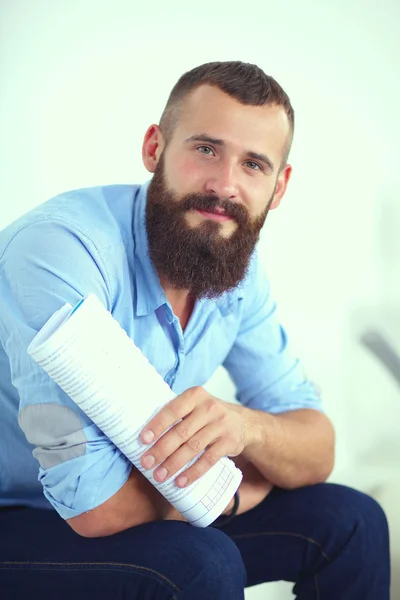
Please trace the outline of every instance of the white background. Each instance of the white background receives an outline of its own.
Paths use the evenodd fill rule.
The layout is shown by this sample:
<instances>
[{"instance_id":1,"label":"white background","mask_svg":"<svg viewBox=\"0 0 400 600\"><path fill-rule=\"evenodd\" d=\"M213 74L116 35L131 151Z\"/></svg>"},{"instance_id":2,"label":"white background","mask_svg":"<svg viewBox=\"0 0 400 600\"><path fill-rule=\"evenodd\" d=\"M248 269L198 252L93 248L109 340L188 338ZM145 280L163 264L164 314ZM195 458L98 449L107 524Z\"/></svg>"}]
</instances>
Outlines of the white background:
<instances>
[{"instance_id":1,"label":"white background","mask_svg":"<svg viewBox=\"0 0 400 600\"><path fill-rule=\"evenodd\" d=\"M252 2L179 1L89 0L0 0L0 228L56 193L72 188L102 184L146 181L148 175L141 163L141 142L147 126L158 121L172 86L183 72L202 63L215 60L240 60L256 63L279 81L288 93L296 112L296 133L290 161L295 171L281 207L269 216L260 244L282 319L308 371L324 392L325 407L337 428L337 466L331 479L353 485L373 494L385 505L391 523L394 569L400 570L400 518L394 506L398 486L400 391L381 366L360 344L357 338L366 327L378 326L400 350L400 287L397 276L400 257L399 150L399 5L396 0L319 2L288 0L282 3L259 0ZM286 583L249 590L248 600L290 597ZM209 388L228 400L234 393L225 373L218 371ZM400 591L393 591L393 598L400 598Z\"/></svg>"}]
</instances>

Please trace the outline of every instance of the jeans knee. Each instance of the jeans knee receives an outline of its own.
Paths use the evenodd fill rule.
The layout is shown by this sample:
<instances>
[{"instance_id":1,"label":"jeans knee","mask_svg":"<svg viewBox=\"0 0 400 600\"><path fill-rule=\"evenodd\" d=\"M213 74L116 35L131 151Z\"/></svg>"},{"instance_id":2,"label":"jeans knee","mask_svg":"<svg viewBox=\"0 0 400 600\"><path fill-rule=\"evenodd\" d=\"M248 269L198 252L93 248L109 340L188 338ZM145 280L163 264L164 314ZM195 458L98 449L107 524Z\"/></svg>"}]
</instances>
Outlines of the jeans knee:
<instances>
[{"instance_id":1,"label":"jeans knee","mask_svg":"<svg viewBox=\"0 0 400 600\"><path fill-rule=\"evenodd\" d=\"M198 557L200 550L202 567L208 571L217 582L228 578L237 580L241 580L243 587L245 586L246 578L246 573L243 561L239 550L235 543L223 532L212 527L208 527L202 531L203 536L196 536L196 556Z\"/></svg>"},{"instance_id":2,"label":"jeans knee","mask_svg":"<svg viewBox=\"0 0 400 600\"><path fill-rule=\"evenodd\" d=\"M360 492L358 492L358 498L353 509L357 511L356 518L360 526L360 529L364 530L365 541L375 545L378 544L388 546L389 532L389 528L386 515L380 504L374 499L368 495ZM384 549L382 545L382 551Z\"/></svg>"},{"instance_id":3,"label":"jeans knee","mask_svg":"<svg viewBox=\"0 0 400 600\"><path fill-rule=\"evenodd\" d=\"M335 496L337 493L336 516L335 521L338 528L341 525L343 533L347 533L360 550L362 550L366 559L369 554L371 561L378 551L382 556L389 553L389 533L388 522L384 511L380 504L370 496L357 490L343 486L339 486L335 485Z\"/></svg>"},{"instance_id":4,"label":"jeans knee","mask_svg":"<svg viewBox=\"0 0 400 600\"><path fill-rule=\"evenodd\" d=\"M186 523L170 521L166 521L159 524L154 523L149 526L157 530L159 539L158 548L160 559L160 569L165 575L170 568L171 575L168 577L173 580L178 588L185 591L183 598L195 599L200 598L227 598L231 600L242 599L246 582L246 570L239 550L235 543L223 532L213 527L198 528ZM149 531L148 525L145 531Z\"/></svg>"}]
</instances>

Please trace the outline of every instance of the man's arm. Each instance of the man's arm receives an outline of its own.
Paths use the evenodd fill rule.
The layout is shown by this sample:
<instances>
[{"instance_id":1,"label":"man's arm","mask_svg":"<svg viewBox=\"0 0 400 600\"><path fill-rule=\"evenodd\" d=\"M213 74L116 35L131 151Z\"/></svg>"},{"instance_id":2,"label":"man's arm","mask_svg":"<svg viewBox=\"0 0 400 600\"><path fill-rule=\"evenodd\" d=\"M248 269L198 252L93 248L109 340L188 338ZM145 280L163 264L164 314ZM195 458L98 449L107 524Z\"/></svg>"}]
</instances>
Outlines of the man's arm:
<instances>
[{"instance_id":1,"label":"man's arm","mask_svg":"<svg viewBox=\"0 0 400 600\"><path fill-rule=\"evenodd\" d=\"M314 484L325 481L333 469L334 463L334 451L335 435L333 427L329 419L321 412L309 409L302 409L274 415L258 410L250 409L240 406L234 406L241 416L246 427L248 441L243 451L243 455L256 466L259 471L274 485L284 488L293 488Z\"/></svg>"},{"instance_id":2,"label":"man's arm","mask_svg":"<svg viewBox=\"0 0 400 600\"><path fill-rule=\"evenodd\" d=\"M0 313L0 341L9 358L12 378L19 397L19 409L18 422L28 441L34 448L33 455L38 460L39 476L45 496L62 518L68 521L77 532L90 537L108 535L139 523L162 518L181 518L146 479L141 475L67 395L28 355L27 349L34 336L57 310L68 301L72 306L92 291L109 310L112 303L112 295L107 282L112 279L106 271L100 255L92 254L94 244L87 248L85 234L81 237L62 223L46 219L32 226L21 229L8 245L6 253L0 259L0 296L3 301Z\"/></svg>"},{"instance_id":3,"label":"man's arm","mask_svg":"<svg viewBox=\"0 0 400 600\"><path fill-rule=\"evenodd\" d=\"M264 499L274 485L285 488L293 488L325 481L333 466L334 430L329 420L320 412L308 410L302 410L276 415L271 415L258 411L230 404L229 408L238 412L245 426L246 441L243 452L234 459L238 467L242 469L244 476L240 489L240 502L239 513L249 510ZM185 520L141 473L134 467L128 480L117 493L101 505L92 510L67 520L74 531L83 537L100 537L107 536L144 523L160 520Z\"/></svg>"},{"instance_id":4,"label":"man's arm","mask_svg":"<svg viewBox=\"0 0 400 600\"><path fill-rule=\"evenodd\" d=\"M134 466L128 480L117 493L101 505L92 510L67 520L68 523L75 532L84 537L101 537L108 536L141 524L159 520L186 520L157 490ZM243 479L239 489L240 493L240 502L238 514L248 511L262 501L274 486L254 467L255 466L242 455L234 458L234 462L242 470ZM226 515L232 510L233 498L224 511Z\"/></svg>"},{"instance_id":5,"label":"man's arm","mask_svg":"<svg viewBox=\"0 0 400 600\"><path fill-rule=\"evenodd\" d=\"M90 511L86 512L67 520L67 522L75 532L84 537L101 537L108 536L141 524L159 520L180 520L185 521L184 517L177 511L137 469L133 467L130 476L124 485L108 500Z\"/></svg>"},{"instance_id":6,"label":"man's arm","mask_svg":"<svg viewBox=\"0 0 400 600\"><path fill-rule=\"evenodd\" d=\"M211 395L203 387L195 387L187 390L172 400L153 417L141 433L142 442L146 444L156 440L149 450L142 455L141 463L144 468L156 467L153 474L156 481L162 481L173 477L195 456L204 450L199 459L175 479L177 487L186 487L195 481L211 468L223 456L234 456L242 455L253 464L270 483L283 487L292 488L324 481L332 470L334 455L334 435L333 428L328 418L317 410L301 409L276 415L227 403Z\"/></svg>"},{"instance_id":7,"label":"man's arm","mask_svg":"<svg viewBox=\"0 0 400 600\"><path fill-rule=\"evenodd\" d=\"M325 480L333 468L334 456L334 431L330 421L323 411L319 388L307 378L301 363L292 349L289 338L278 316L277 306L270 292L270 286L264 269L255 254L249 277L249 285L242 301L243 316L235 343L223 364L236 386L236 397L240 404L236 409L242 417L250 440L244 453L262 473L276 485L289 488L315 483Z\"/></svg>"}]
</instances>

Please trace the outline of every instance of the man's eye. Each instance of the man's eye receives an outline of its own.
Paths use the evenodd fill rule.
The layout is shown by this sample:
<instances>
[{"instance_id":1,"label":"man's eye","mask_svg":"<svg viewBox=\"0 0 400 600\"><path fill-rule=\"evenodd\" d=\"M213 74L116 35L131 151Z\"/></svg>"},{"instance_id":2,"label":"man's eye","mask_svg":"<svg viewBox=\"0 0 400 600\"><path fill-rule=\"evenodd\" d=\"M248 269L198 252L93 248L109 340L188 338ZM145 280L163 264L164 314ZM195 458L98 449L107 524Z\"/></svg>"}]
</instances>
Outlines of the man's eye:
<instances>
[{"instance_id":1,"label":"man's eye","mask_svg":"<svg viewBox=\"0 0 400 600\"><path fill-rule=\"evenodd\" d=\"M213 153L213 151L210 147L206 146L201 146L197 147L198 151L203 154L209 155L209 154Z\"/></svg>"},{"instance_id":2,"label":"man's eye","mask_svg":"<svg viewBox=\"0 0 400 600\"><path fill-rule=\"evenodd\" d=\"M245 164L249 165L252 170L262 170L261 166L257 163L253 161L247 161Z\"/></svg>"}]
</instances>

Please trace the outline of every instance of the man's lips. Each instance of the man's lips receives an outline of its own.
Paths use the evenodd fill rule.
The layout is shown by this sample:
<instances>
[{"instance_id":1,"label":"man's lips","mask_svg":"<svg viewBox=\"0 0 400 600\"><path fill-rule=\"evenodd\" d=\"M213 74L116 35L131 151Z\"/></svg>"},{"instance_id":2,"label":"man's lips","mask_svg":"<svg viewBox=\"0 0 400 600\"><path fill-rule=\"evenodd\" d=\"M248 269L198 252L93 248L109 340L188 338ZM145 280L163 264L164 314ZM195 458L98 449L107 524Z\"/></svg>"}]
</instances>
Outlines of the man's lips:
<instances>
[{"instance_id":1,"label":"man's lips","mask_svg":"<svg viewBox=\"0 0 400 600\"><path fill-rule=\"evenodd\" d=\"M215 212L210 212L203 210L196 209L200 214L207 218L218 221L223 221L232 220L232 217L229 216L223 213Z\"/></svg>"}]
</instances>

